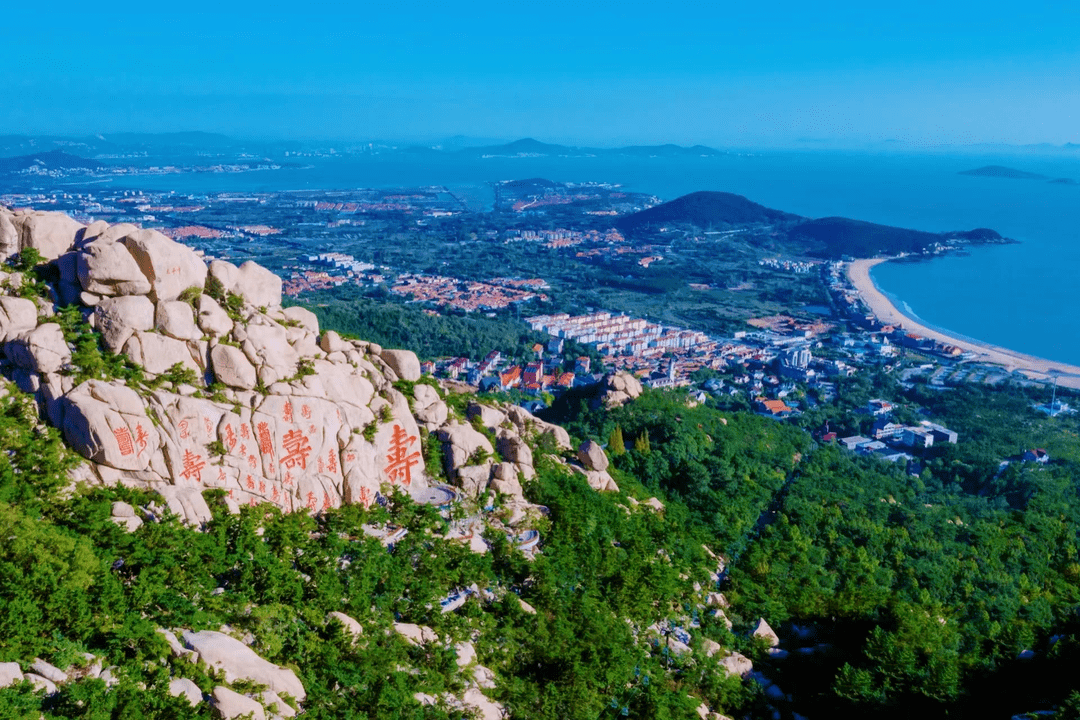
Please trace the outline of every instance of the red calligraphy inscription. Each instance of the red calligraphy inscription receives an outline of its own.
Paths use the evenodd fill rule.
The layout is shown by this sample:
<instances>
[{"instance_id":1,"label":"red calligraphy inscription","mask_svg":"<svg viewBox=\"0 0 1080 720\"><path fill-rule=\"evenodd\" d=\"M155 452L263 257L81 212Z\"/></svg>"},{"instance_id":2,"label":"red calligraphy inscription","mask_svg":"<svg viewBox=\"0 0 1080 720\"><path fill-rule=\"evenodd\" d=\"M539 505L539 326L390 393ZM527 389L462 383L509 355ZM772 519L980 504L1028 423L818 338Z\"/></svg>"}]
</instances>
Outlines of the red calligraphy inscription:
<instances>
[{"instance_id":1,"label":"red calligraphy inscription","mask_svg":"<svg viewBox=\"0 0 1080 720\"><path fill-rule=\"evenodd\" d=\"M148 444L148 434L141 424L140 422L136 427L135 441L138 446L138 452L141 454L146 448Z\"/></svg>"},{"instance_id":2,"label":"red calligraphy inscription","mask_svg":"<svg viewBox=\"0 0 1080 720\"><path fill-rule=\"evenodd\" d=\"M258 461L254 455L249 455L247 459L248 464L250 469L255 470L257 466Z\"/></svg>"},{"instance_id":3,"label":"red calligraphy inscription","mask_svg":"<svg viewBox=\"0 0 1080 720\"><path fill-rule=\"evenodd\" d=\"M272 489L272 501L277 504L280 500L280 494L278 489L275 485Z\"/></svg>"},{"instance_id":4,"label":"red calligraphy inscription","mask_svg":"<svg viewBox=\"0 0 1080 720\"><path fill-rule=\"evenodd\" d=\"M332 505L330 497L328 493L324 491L323 509L329 509Z\"/></svg>"},{"instance_id":5,"label":"red calligraphy inscription","mask_svg":"<svg viewBox=\"0 0 1080 720\"><path fill-rule=\"evenodd\" d=\"M419 463L422 455L417 451L410 452L411 445L417 441L417 436L409 436L405 430L399 425L395 424L390 443L390 453L386 456L388 464L384 470L392 483L400 483L407 486L411 484L411 468Z\"/></svg>"},{"instance_id":6,"label":"red calligraphy inscription","mask_svg":"<svg viewBox=\"0 0 1080 720\"><path fill-rule=\"evenodd\" d=\"M245 482L247 489L251 490L255 490L255 483L254 478L249 473L246 477Z\"/></svg>"},{"instance_id":7,"label":"red calligraphy inscription","mask_svg":"<svg viewBox=\"0 0 1080 720\"><path fill-rule=\"evenodd\" d=\"M223 468L219 468L218 475L218 481L224 482L227 479L226 474Z\"/></svg>"},{"instance_id":8,"label":"red calligraphy inscription","mask_svg":"<svg viewBox=\"0 0 1080 720\"><path fill-rule=\"evenodd\" d=\"M245 440L250 439L250 434L248 425L245 423L241 423L240 428L240 434L241 438Z\"/></svg>"},{"instance_id":9,"label":"red calligraphy inscription","mask_svg":"<svg viewBox=\"0 0 1080 720\"><path fill-rule=\"evenodd\" d=\"M273 443L271 434L267 422L260 422L258 425L258 437L259 447L262 454L268 456L272 461L274 456L273 449Z\"/></svg>"},{"instance_id":10,"label":"red calligraphy inscription","mask_svg":"<svg viewBox=\"0 0 1080 720\"><path fill-rule=\"evenodd\" d=\"M261 480L260 480L258 484L259 492L261 493L265 493L266 491L266 486L265 481Z\"/></svg>"},{"instance_id":11,"label":"red calligraphy inscription","mask_svg":"<svg viewBox=\"0 0 1080 720\"><path fill-rule=\"evenodd\" d=\"M337 463L337 459L335 451L331 448L328 452L327 463L328 469L330 473L335 474L338 472Z\"/></svg>"},{"instance_id":12,"label":"red calligraphy inscription","mask_svg":"<svg viewBox=\"0 0 1080 720\"><path fill-rule=\"evenodd\" d=\"M318 501L316 495L312 492L308 492L306 502L306 507L312 511L317 511L318 507Z\"/></svg>"},{"instance_id":13,"label":"red calligraphy inscription","mask_svg":"<svg viewBox=\"0 0 1080 720\"><path fill-rule=\"evenodd\" d=\"M312 449L307 438L298 430L293 429L287 432L282 440L282 442L286 455L281 459L280 463L285 465L287 469L292 469L298 465L301 469L306 469L306 460Z\"/></svg>"},{"instance_id":14,"label":"red calligraphy inscription","mask_svg":"<svg viewBox=\"0 0 1080 720\"><path fill-rule=\"evenodd\" d=\"M200 455L194 453L189 450L185 450L184 455L181 476L189 480L194 478L201 483L201 471L205 466L205 462Z\"/></svg>"},{"instance_id":15,"label":"red calligraphy inscription","mask_svg":"<svg viewBox=\"0 0 1080 720\"><path fill-rule=\"evenodd\" d=\"M211 421L208 417L204 417L204 425L206 432L208 436L213 436L213 425Z\"/></svg>"},{"instance_id":16,"label":"red calligraphy inscription","mask_svg":"<svg viewBox=\"0 0 1080 720\"><path fill-rule=\"evenodd\" d=\"M114 436L117 442L119 451L122 456L127 456L135 453L134 447L130 431L126 425L113 430Z\"/></svg>"},{"instance_id":17,"label":"red calligraphy inscription","mask_svg":"<svg viewBox=\"0 0 1080 720\"><path fill-rule=\"evenodd\" d=\"M372 502L372 495L369 489L365 487L362 487L359 492L359 501L365 508L369 508Z\"/></svg>"},{"instance_id":18,"label":"red calligraphy inscription","mask_svg":"<svg viewBox=\"0 0 1080 720\"><path fill-rule=\"evenodd\" d=\"M304 404L301 408L301 414L304 419L310 420L312 416L312 411L308 405Z\"/></svg>"},{"instance_id":19,"label":"red calligraphy inscription","mask_svg":"<svg viewBox=\"0 0 1080 720\"><path fill-rule=\"evenodd\" d=\"M189 427L189 423L187 419L185 419L180 421L178 425L179 431L179 435L181 439L188 439L190 436Z\"/></svg>"},{"instance_id":20,"label":"red calligraphy inscription","mask_svg":"<svg viewBox=\"0 0 1080 720\"><path fill-rule=\"evenodd\" d=\"M231 424L226 426L225 434L226 436L226 443L230 452L231 452L236 445L237 441L236 435Z\"/></svg>"},{"instance_id":21,"label":"red calligraphy inscription","mask_svg":"<svg viewBox=\"0 0 1080 720\"><path fill-rule=\"evenodd\" d=\"M291 423L293 422L293 407L291 403L287 401L284 406L283 413L283 418L284 422Z\"/></svg>"}]
</instances>

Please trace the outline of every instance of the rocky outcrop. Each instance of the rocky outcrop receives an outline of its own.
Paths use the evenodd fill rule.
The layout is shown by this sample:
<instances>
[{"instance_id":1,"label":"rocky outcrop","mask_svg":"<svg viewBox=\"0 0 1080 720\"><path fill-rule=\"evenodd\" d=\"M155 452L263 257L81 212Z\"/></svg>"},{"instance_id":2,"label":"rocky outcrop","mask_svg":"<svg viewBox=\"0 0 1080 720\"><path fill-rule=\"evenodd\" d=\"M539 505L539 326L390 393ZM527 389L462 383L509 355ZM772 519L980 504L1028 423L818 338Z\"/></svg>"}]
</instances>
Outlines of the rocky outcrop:
<instances>
[{"instance_id":1,"label":"rocky outcrop","mask_svg":"<svg viewBox=\"0 0 1080 720\"><path fill-rule=\"evenodd\" d=\"M212 668L223 671L225 682L232 683L238 680L248 680L267 687L275 693L286 693L301 703L306 697L305 689L293 671L273 664L260 657L244 643L220 632L210 631L195 632L185 631L182 636L185 645L197 653L198 659Z\"/></svg>"},{"instance_id":2,"label":"rocky outcrop","mask_svg":"<svg viewBox=\"0 0 1080 720\"><path fill-rule=\"evenodd\" d=\"M224 720L230 720L234 718L248 718L252 720L266 720L265 710L260 702L232 690L224 686L216 686L211 696L212 706L215 716Z\"/></svg>"},{"instance_id":3,"label":"rocky outcrop","mask_svg":"<svg viewBox=\"0 0 1080 720\"><path fill-rule=\"evenodd\" d=\"M628 373L621 371L604 376L603 387L600 397L602 404L607 407L618 407L640 396L643 390L641 383L636 377Z\"/></svg>"},{"instance_id":4,"label":"rocky outcrop","mask_svg":"<svg viewBox=\"0 0 1080 720\"><path fill-rule=\"evenodd\" d=\"M602 472L607 470L609 463L608 458L599 444L591 440L587 440L578 447L577 457L584 467L589 470Z\"/></svg>"},{"instance_id":5,"label":"rocky outcrop","mask_svg":"<svg viewBox=\"0 0 1080 720\"><path fill-rule=\"evenodd\" d=\"M770 648L775 648L780 644L780 640L775 632L763 618L759 618L752 632L752 637L761 639Z\"/></svg>"},{"instance_id":6,"label":"rocky outcrop","mask_svg":"<svg viewBox=\"0 0 1080 720\"><path fill-rule=\"evenodd\" d=\"M380 353L381 358L397 376L400 380L415 381L421 379L420 365L417 356L412 352L407 350L385 349Z\"/></svg>"}]
</instances>

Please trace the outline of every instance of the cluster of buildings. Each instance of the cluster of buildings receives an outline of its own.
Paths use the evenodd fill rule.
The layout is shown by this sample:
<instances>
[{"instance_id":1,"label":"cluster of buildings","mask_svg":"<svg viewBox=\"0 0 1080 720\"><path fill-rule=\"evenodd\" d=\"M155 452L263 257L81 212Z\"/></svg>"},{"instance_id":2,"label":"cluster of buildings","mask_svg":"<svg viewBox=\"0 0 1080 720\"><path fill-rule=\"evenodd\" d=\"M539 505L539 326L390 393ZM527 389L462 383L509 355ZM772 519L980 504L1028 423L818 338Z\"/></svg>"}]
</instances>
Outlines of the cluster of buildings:
<instances>
[{"instance_id":1,"label":"cluster of buildings","mask_svg":"<svg viewBox=\"0 0 1080 720\"><path fill-rule=\"evenodd\" d=\"M874 418L869 437L860 435L838 438L835 433L825 433L821 439L826 442L837 441L849 451L862 455L874 455L891 462L903 460L910 463L916 459L909 451L921 451L938 444L957 444L958 432L926 419L915 425L906 425L894 422L892 415L895 408L891 402L880 399L872 399L863 411Z\"/></svg>"},{"instance_id":2,"label":"cluster of buildings","mask_svg":"<svg viewBox=\"0 0 1080 720\"><path fill-rule=\"evenodd\" d=\"M587 242L594 243L618 243L623 241L624 237L616 229L609 229L605 231L591 230L582 231L559 228L535 230L531 229L515 230L508 231L504 238L504 243L527 242L534 242L543 243L546 247L553 248L569 247Z\"/></svg>"},{"instance_id":3,"label":"cluster of buildings","mask_svg":"<svg viewBox=\"0 0 1080 720\"><path fill-rule=\"evenodd\" d=\"M392 286L391 291L396 294L406 296L417 302L426 302L458 309L466 312L499 310L514 305L534 300L547 301L549 296L527 289L519 289L515 287L507 287L489 282L467 281L443 276L414 274L407 273L398 276L397 282Z\"/></svg>"},{"instance_id":4,"label":"cluster of buildings","mask_svg":"<svg viewBox=\"0 0 1080 720\"><path fill-rule=\"evenodd\" d=\"M821 263L816 261L804 261L788 260L777 258L767 258L759 261L759 265L764 267L791 272L797 274L808 274L815 270Z\"/></svg>"},{"instance_id":5,"label":"cluster of buildings","mask_svg":"<svg viewBox=\"0 0 1080 720\"><path fill-rule=\"evenodd\" d=\"M562 342L546 346L538 344L532 349L536 359L522 363L509 362L497 351L490 352L482 361L473 362L463 357L448 358L439 362L426 362L421 365L421 371L427 374L434 374L478 386L483 391L504 391L517 390L536 395L546 392L560 392L579 385L596 383L600 378L590 375L591 358L585 357L576 358L573 371L564 370L562 357Z\"/></svg>"}]
</instances>

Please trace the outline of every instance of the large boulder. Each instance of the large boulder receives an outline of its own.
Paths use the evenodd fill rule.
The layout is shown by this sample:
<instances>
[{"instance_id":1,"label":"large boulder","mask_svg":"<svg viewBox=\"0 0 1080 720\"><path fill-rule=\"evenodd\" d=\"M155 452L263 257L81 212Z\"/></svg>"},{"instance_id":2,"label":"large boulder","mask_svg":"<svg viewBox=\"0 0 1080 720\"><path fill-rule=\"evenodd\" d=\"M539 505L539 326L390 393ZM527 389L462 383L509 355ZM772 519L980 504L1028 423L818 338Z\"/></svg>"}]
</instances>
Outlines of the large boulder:
<instances>
[{"instance_id":1,"label":"large boulder","mask_svg":"<svg viewBox=\"0 0 1080 720\"><path fill-rule=\"evenodd\" d=\"M587 469L602 472L606 471L609 465L608 458L599 444L591 440L587 440L579 446L577 455L579 460Z\"/></svg>"},{"instance_id":2,"label":"large boulder","mask_svg":"<svg viewBox=\"0 0 1080 720\"><path fill-rule=\"evenodd\" d=\"M494 453L494 449L487 437L470 426L457 423L452 423L439 429L437 433L438 439L443 442L444 454L448 471L454 471L466 465L477 452L481 451L490 455Z\"/></svg>"},{"instance_id":3,"label":"large boulder","mask_svg":"<svg viewBox=\"0 0 1080 720\"><path fill-rule=\"evenodd\" d=\"M11 686L22 682L24 677L19 664L15 662L5 662L0 664L0 688Z\"/></svg>"},{"instance_id":4,"label":"large boulder","mask_svg":"<svg viewBox=\"0 0 1080 720\"><path fill-rule=\"evenodd\" d=\"M38 314L38 307L32 300L16 297L0 297L0 341L6 341L33 329L37 326Z\"/></svg>"},{"instance_id":5,"label":"large boulder","mask_svg":"<svg viewBox=\"0 0 1080 720\"><path fill-rule=\"evenodd\" d=\"M221 632L207 630L199 632L183 631L182 636L185 645L199 655L200 660L209 666L224 672L226 682L232 683L238 680L246 680L267 686L272 691L280 694L287 693L299 702L305 700L306 692L300 681L292 670L280 667L262 658L244 643Z\"/></svg>"},{"instance_id":6,"label":"large boulder","mask_svg":"<svg viewBox=\"0 0 1080 720\"><path fill-rule=\"evenodd\" d=\"M202 333L194 322L192 306L185 302L174 299L174 301L160 301L157 305L155 319L155 326L158 331L166 335L183 341L196 340L202 338Z\"/></svg>"},{"instance_id":7,"label":"large boulder","mask_svg":"<svg viewBox=\"0 0 1080 720\"><path fill-rule=\"evenodd\" d=\"M11 218L13 225L18 229L20 240L20 250L37 249L44 260L54 260L67 251L76 240L76 235L84 226L62 212L19 211Z\"/></svg>"},{"instance_id":8,"label":"large boulder","mask_svg":"<svg viewBox=\"0 0 1080 720\"><path fill-rule=\"evenodd\" d=\"M102 334L105 345L113 353L119 352L136 331L148 331L153 329L155 321L155 306L147 297L139 295L104 298L94 309L95 328Z\"/></svg>"},{"instance_id":9,"label":"large boulder","mask_svg":"<svg viewBox=\"0 0 1080 720\"><path fill-rule=\"evenodd\" d=\"M296 374L299 357L295 350L288 342L286 329L277 324L268 322L264 324L249 324L246 328L234 330L234 334L241 342L243 351L251 362L259 369L261 379L268 386L280 380L289 378Z\"/></svg>"},{"instance_id":10,"label":"large boulder","mask_svg":"<svg viewBox=\"0 0 1080 720\"><path fill-rule=\"evenodd\" d=\"M19 232L12 221L12 213L0 210L0 263L4 262L18 253L21 249Z\"/></svg>"},{"instance_id":11,"label":"large boulder","mask_svg":"<svg viewBox=\"0 0 1080 720\"><path fill-rule=\"evenodd\" d=\"M156 302L176 299L190 287L204 288L208 268L199 256L191 249L154 230L140 230L126 236L122 241L136 261L143 274L151 284L150 298Z\"/></svg>"},{"instance_id":12,"label":"large boulder","mask_svg":"<svg viewBox=\"0 0 1080 720\"><path fill-rule=\"evenodd\" d=\"M234 322L216 300L208 295L202 294L198 301L198 325L203 332L212 337L226 336L233 330Z\"/></svg>"},{"instance_id":13,"label":"large boulder","mask_svg":"<svg viewBox=\"0 0 1080 720\"><path fill-rule=\"evenodd\" d=\"M202 700L202 693L198 686L192 680L185 678L173 678L169 683L169 694L175 697L182 697L187 701L190 706L194 707L200 704Z\"/></svg>"},{"instance_id":14,"label":"large boulder","mask_svg":"<svg viewBox=\"0 0 1080 720\"><path fill-rule=\"evenodd\" d=\"M258 380L256 370L242 350L233 346L222 344L218 344L211 349L210 354L213 371L215 376L218 381L228 386L246 390L255 389Z\"/></svg>"},{"instance_id":15,"label":"large boulder","mask_svg":"<svg viewBox=\"0 0 1080 720\"><path fill-rule=\"evenodd\" d=\"M237 272L235 284L230 290L244 297L247 302L257 307L280 307L282 298L282 280L272 272L252 261L247 261L240 266Z\"/></svg>"},{"instance_id":16,"label":"large boulder","mask_svg":"<svg viewBox=\"0 0 1080 720\"><path fill-rule=\"evenodd\" d=\"M400 379L410 381L416 381L421 378L420 363L415 353L411 351L398 349L383 349L380 355L381 359L391 368Z\"/></svg>"},{"instance_id":17,"label":"large boulder","mask_svg":"<svg viewBox=\"0 0 1080 720\"><path fill-rule=\"evenodd\" d=\"M106 296L125 295L144 295L150 292L151 284L125 245L120 243L97 240L89 244L75 255L77 277L82 288L88 292Z\"/></svg>"},{"instance_id":18,"label":"large boulder","mask_svg":"<svg viewBox=\"0 0 1080 720\"><path fill-rule=\"evenodd\" d=\"M737 652L733 652L720 660L720 665L725 669L728 674L742 678L747 677L753 670L753 666L752 661L743 655Z\"/></svg>"},{"instance_id":19,"label":"large boulder","mask_svg":"<svg viewBox=\"0 0 1080 720\"><path fill-rule=\"evenodd\" d=\"M5 350L8 359L16 366L39 374L55 373L71 361L71 354L60 326L55 323L45 323L30 331L22 333L6 343Z\"/></svg>"},{"instance_id":20,"label":"large boulder","mask_svg":"<svg viewBox=\"0 0 1080 720\"><path fill-rule=\"evenodd\" d=\"M211 698L213 710L216 716L222 720L230 720L234 718L247 718L251 720L266 720L265 710L260 702L240 694L224 686L216 686L212 693Z\"/></svg>"},{"instance_id":21,"label":"large boulder","mask_svg":"<svg viewBox=\"0 0 1080 720\"><path fill-rule=\"evenodd\" d=\"M141 366L146 372L156 375L167 372L172 366L178 363L200 375L202 371L194 359L185 342L156 333L139 331L134 333L124 346L124 351L133 362Z\"/></svg>"},{"instance_id":22,"label":"large boulder","mask_svg":"<svg viewBox=\"0 0 1080 720\"><path fill-rule=\"evenodd\" d=\"M777 647L780 643L780 639L764 618L759 618L752 632L752 637L761 639L771 648Z\"/></svg>"},{"instance_id":23,"label":"large boulder","mask_svg":"<svg viewBox=\"0 0 1080 720\"><path fill-rule=\"evenodd\" d=\"M63 436L70 446L84 457L97 463L120 470L142 470L147 468L160 443L158 431L147 415L142 400L135 391L120 385L91 380L80 385L63 397Z\"/></svg>"}]
</instances>

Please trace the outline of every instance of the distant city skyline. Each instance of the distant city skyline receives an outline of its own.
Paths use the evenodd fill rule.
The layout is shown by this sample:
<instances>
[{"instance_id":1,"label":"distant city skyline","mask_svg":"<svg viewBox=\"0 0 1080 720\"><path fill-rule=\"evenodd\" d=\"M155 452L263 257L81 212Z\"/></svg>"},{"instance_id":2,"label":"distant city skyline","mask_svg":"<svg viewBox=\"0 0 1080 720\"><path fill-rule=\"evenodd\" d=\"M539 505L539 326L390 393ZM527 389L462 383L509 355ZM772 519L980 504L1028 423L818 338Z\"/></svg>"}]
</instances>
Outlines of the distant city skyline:
<instances>
[{"instance_id":1,"label":"distant city skyline","mask_svg":"<svg viewBox=\"0 0 1080 720\"><path fill-rule=\"evenodd\" d=\"M10 98L0 110L0 134L208 131L237 137L434 143L455 135L507 140L525 137L568 144L608 146L672 142L720 147L860 147L888 144L914 148L952 145L1080 142L1080 53L1074 41L1080 10L1074 3L1033 2L997 8L993 3L912 1L901 8L876 9L863 3L835 2L825 8L781 1L764 10L701 3L659 7L641 2L547 3L541 8L483 2L462 6L416 2L297 11L295 5L194 1L181 7L152 8L126 1L90 6L56 2L45 20L31 7L6 10L9 33L0 51L0 76Z\"/></svg>"}]
</instances>

